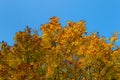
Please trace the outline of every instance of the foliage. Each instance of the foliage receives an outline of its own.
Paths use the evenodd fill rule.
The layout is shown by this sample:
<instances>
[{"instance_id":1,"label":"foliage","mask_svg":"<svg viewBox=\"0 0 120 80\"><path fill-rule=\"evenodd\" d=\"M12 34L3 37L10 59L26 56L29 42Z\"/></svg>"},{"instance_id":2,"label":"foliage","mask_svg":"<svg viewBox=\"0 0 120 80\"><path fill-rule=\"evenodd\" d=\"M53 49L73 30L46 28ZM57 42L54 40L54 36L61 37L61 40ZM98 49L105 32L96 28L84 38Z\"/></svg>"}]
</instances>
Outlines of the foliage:
<instances>
[{"instance_id":1,"label":"foliage","mask_svg":"<svg viewBox=\"0 0 120 80\"><path fill-rule=\"evenodd\" d=\"M100 38L99 33L92 33L89 35L87 35L85 24L85 21L76 22L72 22L68 21L66 26L62 27L59 22L59 18L55 17L50 18L50 22L42 25L41 26L42 35L41 36L37 33L32 32L32 29L28 27L23 31L21 33L20 31L16 33L14 39L15 41L13 46L9 46L3 40L1 44L0 57L0 80L52 80L120 80L120 49L119 46L116 50L112 50L115 46L114 42L118 40L118 33L114 34L111 38L109 38L110 43L108 43L105 37L101 37Z\"/></svg>"}]
</instances>

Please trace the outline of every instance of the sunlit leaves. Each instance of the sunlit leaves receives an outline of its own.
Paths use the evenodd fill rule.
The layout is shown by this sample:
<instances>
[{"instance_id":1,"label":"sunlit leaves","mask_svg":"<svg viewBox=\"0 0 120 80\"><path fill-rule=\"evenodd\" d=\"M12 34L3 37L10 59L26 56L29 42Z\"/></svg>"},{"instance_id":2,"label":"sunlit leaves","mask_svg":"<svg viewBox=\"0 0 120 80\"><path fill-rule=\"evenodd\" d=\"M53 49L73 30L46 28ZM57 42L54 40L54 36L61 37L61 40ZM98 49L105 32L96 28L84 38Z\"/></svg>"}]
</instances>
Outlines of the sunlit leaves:
<instances>
[{"instance_id":1,"label":"sunlit leaves","mask_svg":"<svg viewBox=\"0 0 120 80\"><path fill-rule=\"evenodd\" d=\"M100 37L99 33L98 32L94 32L88 35L86 29L85 25L85 21L74 22L68 21L65 27L62 27L59 22L59 18L55 17L50 18L49 22L45 24L42 24L40 28L42 32L42 33L41 37L37 32L34 33L31 28L27 26L24 31L20 31L15 34L14 39L15 41L13 46L9 46L6 42L2 41L1 45L0 56L0 79L3 80L55 80L105 80L109 80L116 79L114 80L120 79L120 48L118 47L114 51L113 49L115 46L115 41L118 41L118 33L113 34L111 38Z\"/></svg>"}]
</instances>

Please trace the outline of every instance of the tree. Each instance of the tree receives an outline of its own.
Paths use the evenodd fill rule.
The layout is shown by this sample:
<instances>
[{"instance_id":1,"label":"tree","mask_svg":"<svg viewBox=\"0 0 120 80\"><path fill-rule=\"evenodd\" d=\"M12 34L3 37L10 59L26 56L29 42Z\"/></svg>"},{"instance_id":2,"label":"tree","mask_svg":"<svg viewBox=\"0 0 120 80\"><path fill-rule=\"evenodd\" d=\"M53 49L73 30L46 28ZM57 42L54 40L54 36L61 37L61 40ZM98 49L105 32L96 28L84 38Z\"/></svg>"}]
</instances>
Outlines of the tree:
<instances>
[{"instance_id":1,"label":"tree","mask_svg":"<svg viewBox=\"0 0 120 80\"><path fill-rule=\"evenodd\" d=\"M72 22L68 21L66 26L62 27L59 22L59 18L55 17L50 18L50 22L46 23L47 24L42 24L40 28L42 32L41 36L37 33L32 32L32 29L28 27L23 31L22 32L20 31L16 33L14 39L15 41L13 46L6 45L8 44L4 42L1 43L0 58L0 78L4 80L6 79L11 80L15 79L16 80L24 80L26 79L31 80L35 79L36 80L42 80L46 79L55 80L103 80L119 80L120 78L120 50L119 46L116 50L112 50L115 46L114 42L118 40L118 33L114 34L109 40L112 42L108 43L105 37L100 38L99 33L92 33L89 35L87 34L85 25L85 21L76 22Z\"/></svg>"}]
</instances>

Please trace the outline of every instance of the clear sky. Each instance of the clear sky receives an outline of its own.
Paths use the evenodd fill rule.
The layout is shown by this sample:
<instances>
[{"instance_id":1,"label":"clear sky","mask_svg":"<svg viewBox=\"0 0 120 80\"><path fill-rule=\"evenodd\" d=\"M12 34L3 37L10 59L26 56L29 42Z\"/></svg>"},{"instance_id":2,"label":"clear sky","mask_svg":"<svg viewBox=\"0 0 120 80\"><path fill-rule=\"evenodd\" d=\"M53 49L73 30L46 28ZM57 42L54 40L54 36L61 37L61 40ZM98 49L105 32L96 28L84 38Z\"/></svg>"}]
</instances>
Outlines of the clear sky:
<instances>
[{"instance_id":1,"label":"clear sky","mask_svg":"<svg viewBox=\"0 0 120 80\"><path fill-rule=\"evenodd\" d=\"M32 28L40 28L40 25L45 23L48 22L49 18L53 16L56 16L60 18L60 21L63 26L65 26L65 25L68 20L78 22L76 21L85 20L86 22L87 31L90 32L98 31L101 35L103 35L107 37L110 37L112 32L120 31L120 0L0 0L0 41L4 40L6 42L10 45L12 45L14 41L13 38L15 34L15 32L22 31L24 30L27 25Z\"/></svg>"}]
</instances>

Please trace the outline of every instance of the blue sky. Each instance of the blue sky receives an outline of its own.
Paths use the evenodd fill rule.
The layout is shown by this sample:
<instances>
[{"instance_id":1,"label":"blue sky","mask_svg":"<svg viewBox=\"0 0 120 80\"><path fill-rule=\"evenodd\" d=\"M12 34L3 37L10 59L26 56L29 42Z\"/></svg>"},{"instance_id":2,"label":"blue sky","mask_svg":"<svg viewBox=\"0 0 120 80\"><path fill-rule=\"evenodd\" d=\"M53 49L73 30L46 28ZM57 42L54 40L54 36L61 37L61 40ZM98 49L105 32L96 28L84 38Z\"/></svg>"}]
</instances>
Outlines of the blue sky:
<instances>
[{"instance_id":1,"label":"blue sky","mask_svg":"<svg viewBox=\"0 0 120 80\"><path fill-rule=\"evenodd\" d=\"M120 0L0 0L0 41L4 40L6 42L10 45L13 45L14 40L13 39L14 36L16 32L21 31L23 31L27 25L32 28L40 28L40 25L45 23L48 22L50 17L55 16L59 17L62 25L65 26L65 25L68 20L78 22L76 21L85 20L86 22L87 31L90 32L98 31L101 34L99 35L103 35L107 37L110 37L112 32L116 32L116 31L120 32Z\"/></svg>"}]
</instances>

